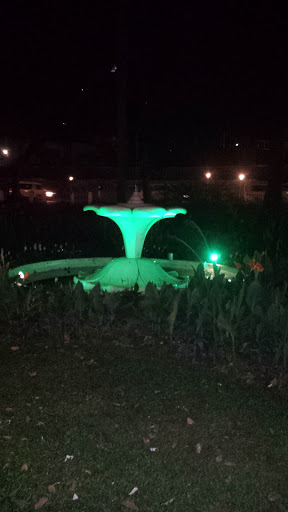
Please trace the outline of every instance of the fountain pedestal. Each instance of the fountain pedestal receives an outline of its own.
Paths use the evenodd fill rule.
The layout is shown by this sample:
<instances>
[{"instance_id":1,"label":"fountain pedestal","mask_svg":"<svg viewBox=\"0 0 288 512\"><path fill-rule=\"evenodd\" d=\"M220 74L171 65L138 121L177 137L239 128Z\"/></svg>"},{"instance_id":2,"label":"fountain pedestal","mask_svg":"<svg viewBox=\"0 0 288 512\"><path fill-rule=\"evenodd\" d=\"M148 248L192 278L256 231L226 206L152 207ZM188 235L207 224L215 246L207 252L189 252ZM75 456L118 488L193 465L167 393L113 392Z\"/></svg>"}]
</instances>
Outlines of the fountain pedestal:
<instances>
[{"instance_id":1,"label":"fountain pedestal","mask_svg":"<svg viewBox=\"0 0 288 512\"><path fill-rule=\"evenodd\" d=\"M84 211L92 211L101 216L108 217L116 223L122 232L124 243L126 257L114 259L103 268L89 275L79 274L78 278L73 278L76 284L79 280L86 291L91 290L99 282L101 287L109 291L119 290L133 287L137 284L140 290L144 289L148 282L154 283L157 287L161 287L164 283L171 284L176 287L187 287L187 280L179 278L175 272L171 273L166 272L152 260L145 258L141 258L144 242L147 234L151 227L157 222L166 218L172 218L179 214L187 214L186 210L182 208L173 208L167 209L160 207L145 204L140 197L136 190L128 202L110 206L85 206Z\"/></svg>"}]
</instances>

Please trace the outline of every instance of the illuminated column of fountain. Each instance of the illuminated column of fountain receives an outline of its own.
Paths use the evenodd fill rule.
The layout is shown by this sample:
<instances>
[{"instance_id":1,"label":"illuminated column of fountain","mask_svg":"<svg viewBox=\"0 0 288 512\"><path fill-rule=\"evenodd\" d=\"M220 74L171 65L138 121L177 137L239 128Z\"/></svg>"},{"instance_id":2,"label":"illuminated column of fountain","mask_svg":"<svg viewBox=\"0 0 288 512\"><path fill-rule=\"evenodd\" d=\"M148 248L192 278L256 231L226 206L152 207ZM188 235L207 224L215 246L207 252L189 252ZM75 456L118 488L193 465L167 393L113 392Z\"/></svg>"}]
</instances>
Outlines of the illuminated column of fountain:
<instances>
[{"instance_id":1,"label":"illuminated column of fountain","mask_svg":"<svg viewBox=\"0 0 288 512\"><path fill-rule=\"evenodd\" d=\"M87 275L80 273L78 278L74 278L75 283L81 282L85 290L89 291L99 282L103 289L109 290L133 287L137 283L141 289L145 288L148 282L153 282L158 287L163 285L164 283L182 287L187 285L187 280L180 278L174 273L170 274L164 271L156 262L146 258L141 258L144 242L147 234L151 227L157 222L166 218L172 218L179 214L186 214L186 210L182 208L174 208L168 209L152 205L145 204L140 197L136 190L128 202L109 206L85 206L83 211L94 211L97 215L109 218L117 224L121 231L123 237L126 257L114 259L101 270L96 270L93 274Z\"/></svg>"},{"instance_id":2,"label":"illuminated column of fountain","mask_svg":"<svg viewBox=\"0 0 288 512\"><path fill-rule=\"evenodd\" d=\"M154 207L150 207L151 211L147 209L139 208L132 210L122 206L123 209L114 211L114 207L103 207L99 208L95 206L86 206L83 211L93 211L101 216L108 217L116 223L120 229L123 236L126 258L141 258L144 243L147 233L155 223L162 219L175 217L179 213L186 213L186 210L178 208L168 212L164 208Z\"/></svg>"}]
</instances>

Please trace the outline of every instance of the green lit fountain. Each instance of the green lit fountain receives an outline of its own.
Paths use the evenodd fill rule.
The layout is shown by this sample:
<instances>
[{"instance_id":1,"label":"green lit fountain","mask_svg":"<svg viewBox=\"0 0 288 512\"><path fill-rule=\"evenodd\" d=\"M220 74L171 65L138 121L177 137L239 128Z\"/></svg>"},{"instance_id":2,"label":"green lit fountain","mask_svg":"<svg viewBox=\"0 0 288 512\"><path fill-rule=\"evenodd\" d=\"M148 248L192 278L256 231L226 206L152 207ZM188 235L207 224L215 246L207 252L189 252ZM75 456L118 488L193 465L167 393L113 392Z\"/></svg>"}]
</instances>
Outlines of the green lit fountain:
<instances>
[{"instance_id":1,"label":"green lit fountain","mask_svg":"<svg viewBox=\"0 0 288 512\"><path fill-rule=\"evenodd\" d=\"M178 214L187 214L186 210L182 208L164 208L144 203L137 191L135 191L128 202L109 206L85 206L84 211L93 211L98 215L109 218L115 222L120 229L123 236L126 257L122 257L114 259L103 268L87 275L83 272L79 272L78 277L74 277L74 283L81 282L85 290L90 291L98 282L103 290L114 291L133 287L138 284L140 290L144 289L148 282L154 283L157 287L161 287L164 283L173 285L175 287L183 287L187 286L188 280L185 278L179 278L177 272L167 272L157 264L157 262L147 258L141 258L143 246L147 233L154 224L162 219L173 218Z\"/></svg>"},{"instance_id":2,"label":"green lit fountain","mask_svg":"<svg viewBox=\"0 0 288 512\"><path fill-rule=\"evenodd\" d=\"M91 210L101 216L108 217L117 224L123 235L126 257L118 258L105 257L73 258L35 262L22 265L9 270L9 277L20 286L27 286L34 282L62 278L74 278L75 283L81 282L85 290L90 291L98 282L103 290L114 292L133 287L137 284L142 291L149 281L153 283L160 288L165 283L181 288L187 286L189 277L194 275L200 261L180 260L171 260L141 258L145 238L150 228L158 221L167 218L172 218L179 214L186 214L186 210L182 208L164 208L144 203L140 197L139 193L135 191L128 203L119 204L108 206L84 206L84 211ZM224 274L227 279L234 279L238 270L232 267L216 263L218 255L214 252L210 258L211 262L204 265L205 276L210 279L214 274L214 266L217 265L218 271ZM195 225L202 236L201 230ZM195 251L191 251L197 256Z\"/></svg>"}]
</instances>

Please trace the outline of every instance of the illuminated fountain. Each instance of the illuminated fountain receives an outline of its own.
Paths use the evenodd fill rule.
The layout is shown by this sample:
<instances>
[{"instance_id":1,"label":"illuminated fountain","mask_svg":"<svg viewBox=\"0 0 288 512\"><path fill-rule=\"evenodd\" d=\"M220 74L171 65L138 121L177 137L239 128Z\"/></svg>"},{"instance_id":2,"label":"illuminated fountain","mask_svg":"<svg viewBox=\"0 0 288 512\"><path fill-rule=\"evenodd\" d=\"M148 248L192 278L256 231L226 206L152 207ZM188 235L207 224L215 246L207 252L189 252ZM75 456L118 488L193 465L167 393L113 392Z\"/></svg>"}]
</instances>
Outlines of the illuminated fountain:
<instances>
[{"instance_id":1,"label":"illuminated fountain","mask_svg":"<svg viewBox=\"0 0 288 512\"><path fill-rule=\"evenodd\" d=\"M110 206L85 206L83 211L93 211L98 215L109 218L115 222L120 229L123 236L126 257L117 258L108 263L105 267L96 271L91 274L80 272L78 276L74 278L74 283L81 282L85 290L89 291L99 282L103 290L114 291L133 287L137 284L140 290L144 289L148 282L154 283L158 288L165 284L171 284L176 287L186 287L189 279L178 276L177 272L167 272L157 264L156 260L152 260L147 258L141 258L143 246L147 233L154 224L162 219L173 218L178 214L187 214L186 210L182 208L174 208L168 209L144 203L137 191L135 191L127 203L121 203Z\"/></svg>"},{"instance_id":2,"label":"illuminated fountain","mask_svg":"<svg viewBox=\"0 0 288 512\"><path fill-rule=\"evenodd\" d=\"M38 262L23 265L9 270L9 277L20 285L51 279L67 277L74 278L74 283L81 282L85 290L89 292L98 282L103 290L118 291L138 285L140 290L144 289L147 283L152 282L159 288L165 283L181 288L187 286L189 277L194 275L200 261L156 259L141 258L142 250L147 233L154 224L162 219L173 218L178 214L186 214L186 210L182 208L164 208L144 203L140 197L138 192L134 192L128 203L118 204L110 206L84 206L84 211L93 211L98 215L109 218L115 222L121 230L123 237L126 257L117 258L107 257L73 258ZM232 267L216 263L218 256L215 252L210 257L211 263L205 264L205 274L208 279L214 275L215 264L219 273L224 273L226 278L231 280L237 275L237 269ZM186 246L200 259L196 252L185 242L177 238L173 237ZM191 220L192 226L203 236L200 228Z\"/></svg>"}]
</instances>

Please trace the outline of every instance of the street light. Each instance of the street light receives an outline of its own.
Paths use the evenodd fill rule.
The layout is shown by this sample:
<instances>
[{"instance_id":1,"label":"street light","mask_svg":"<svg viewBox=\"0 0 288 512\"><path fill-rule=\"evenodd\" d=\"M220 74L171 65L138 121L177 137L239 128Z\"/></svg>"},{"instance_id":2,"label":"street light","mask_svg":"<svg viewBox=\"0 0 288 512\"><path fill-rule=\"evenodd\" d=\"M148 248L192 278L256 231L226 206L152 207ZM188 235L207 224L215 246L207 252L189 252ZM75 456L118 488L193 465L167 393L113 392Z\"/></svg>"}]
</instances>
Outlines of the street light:
<instances>
[{"instance_id":1,"label":"street light","mask_svg":"<svg viewBox=\"0 0 288 512\"><path fill-rule=\"evenodd\" d=\"M75 199L75 195L73 190L73 186L72 182L74 181L74 176L69 176L68 179L70 182L70 198L71 204L74 204Z\"/></svg>"},{"instance_id":2,"label":"street light","mask_svg":"<svg viewBox=\"0 0 288 512\"><path fill-rule=\"evenodd\" d=\"M212 186L208 184L212 176L212 173L209 171L205 173L206 182L205 189L206 198L208 199L210 193L212 191L208 189L212 188L210 187Z\"/></svg>"},{"instance_id":3,"label":"street light","mask_svg":"<svg viewBox=\"0 0 288 512\"><path fill-rule=\"evenodd\" d=\"M2 151L3 155L8 156L9 152L8 149L2 149Z\"/></svg>"},{"instance_id":4,"label":"street light","mask_svg":"<svg viewBox=\"0 0 288 512\"><path fill-rule=\"evenodd\" d=\"M239 197L241 197L241 195L245 202L246 200L246 188L245 183L246 185L245 178L245 174L241 173L238 175L239 183Z\"/></svg>"}]
</instances>

